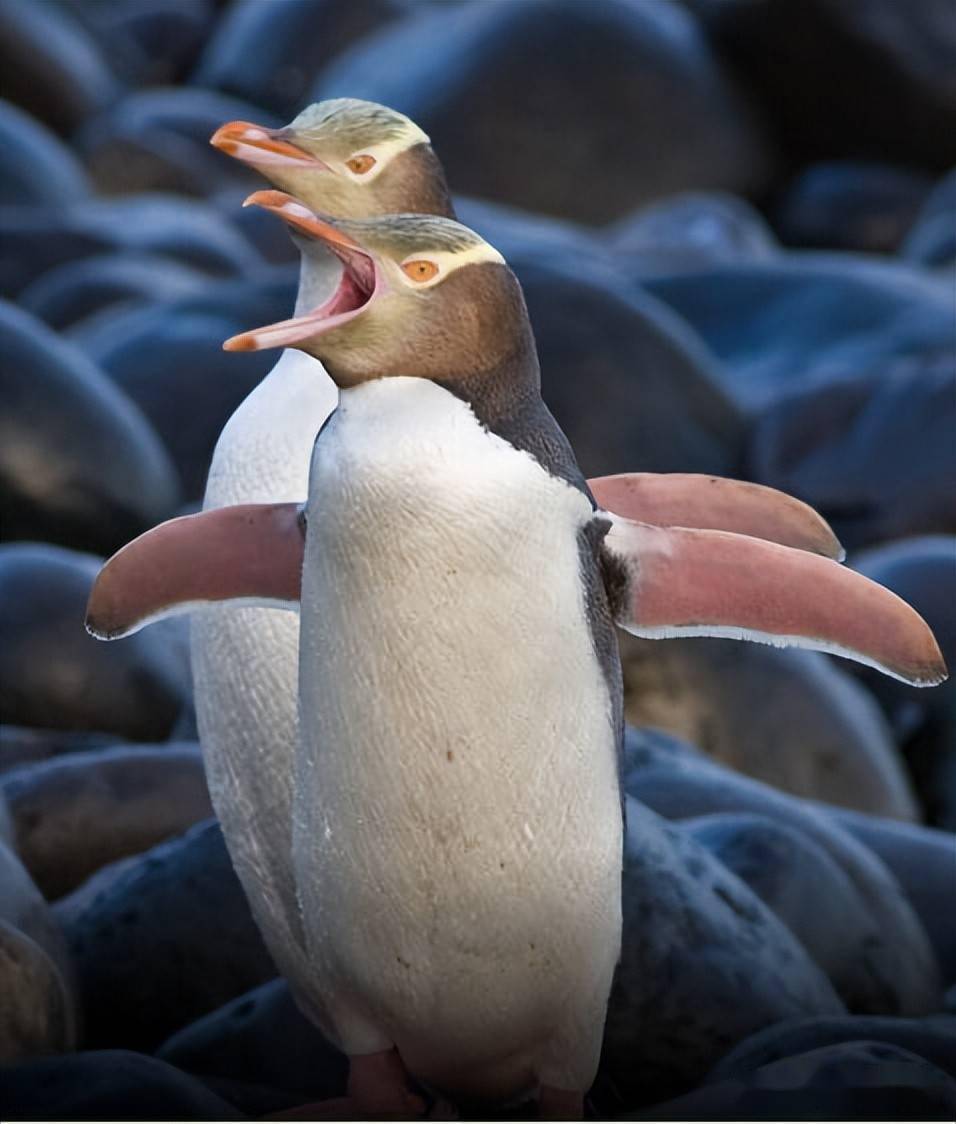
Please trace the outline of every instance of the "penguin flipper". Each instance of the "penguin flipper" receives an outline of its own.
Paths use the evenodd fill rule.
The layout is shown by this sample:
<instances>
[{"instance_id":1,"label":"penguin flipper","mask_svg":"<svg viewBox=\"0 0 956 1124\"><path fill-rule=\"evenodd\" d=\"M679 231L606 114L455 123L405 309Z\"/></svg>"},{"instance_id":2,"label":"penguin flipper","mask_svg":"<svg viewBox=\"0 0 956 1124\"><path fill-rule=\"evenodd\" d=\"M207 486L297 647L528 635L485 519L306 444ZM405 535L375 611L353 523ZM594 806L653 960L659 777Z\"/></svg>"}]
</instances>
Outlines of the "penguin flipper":
<instances>
[{"instance_id":1,"label":"penguin flipper","mask_svg":"<svg viewBox=\"0 0 956 1124\"><path fill-rule=\"evenodd\" d=\"M157 620L190 611L205 604L227 600L297 610L300 593L304 543L302 506L294 503L228 506L170 520L144 533L117 552L103 565L91 589L86 616L86 630L97 639L110 640L126 636Z\"/></svg>"},{"instance_id":2,"label":"penguin flipper","mask_svg":"<svg viewBox=\"0 0 956 1124\"><path fill-rule=\"evenodd\" d=\"M887 589L826 557L733 532L655 526L610 515L611 526L603 543L609 556L609 590L619 626L640 637L651 638L706 636L749 640L779 646L806 647L853 659L915 686L934 686L947 678L945 663L929 626L913 608Z\"/></svg>"},{"instance_id":3,"label":"penguin flipper","mask_svg":"<svg viewBox=\"0 0 956 1124\"><path fill-rule=\"evenodd\" d=\"M588 480L588 486L601 508L627 519L657 525L728 531L819 554L842 561L846 554L829 525L812 507L789 495L764 485L702 474L637 472L612 475Z\"/></svg>"}]
</instances>

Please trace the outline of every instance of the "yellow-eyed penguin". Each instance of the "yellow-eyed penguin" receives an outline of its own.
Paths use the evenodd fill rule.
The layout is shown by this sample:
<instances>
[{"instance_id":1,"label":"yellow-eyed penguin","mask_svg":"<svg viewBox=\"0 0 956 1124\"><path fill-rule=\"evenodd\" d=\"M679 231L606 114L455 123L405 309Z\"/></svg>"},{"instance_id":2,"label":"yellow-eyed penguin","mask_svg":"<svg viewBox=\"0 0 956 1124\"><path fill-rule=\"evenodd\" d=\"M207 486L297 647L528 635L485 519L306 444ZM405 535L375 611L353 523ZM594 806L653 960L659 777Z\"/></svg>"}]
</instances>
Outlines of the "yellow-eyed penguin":
<instances>
[{"instance_id":1,"label":"yellow-eyed penguin","mask_svg":"<svg viewBox=\"0 0 956 1124\"><path fill-rule=\"evenodd\" d=\"M229 851L259 927L279 969L303 1005L295 981L303 972L304 943L291 866L292 789L297 732L298 620L275 609L229 606L208 609L193 618L191 631L196 710L210 790ZM342 98L313 105L277 134L243 122L220 127L210 143L254 166L276 183L291 183L326 207L349 215L372 215L389 210L451 209L443 172L423 132L407 117L374 103ZM337 389L314 357L290 349L229 419L214 450L204 501L206 510L239 503L301 500L307 493L309 460L316 433L337 402ZM339 266L333 255L314 252L303 257L295 312L303 314L325 299L338 282Z\"/></svg>"},{"instance_id":2,"label":"yellow-eyed penguin","mask_svg":"<svg viewBox=\"0 0 956 1124\"><path fill-rule=\"evenodd\" d=\"M617 761L622 732L620 675L613 621L644 635L717 632L847 650L916 682L940 681L942 660L925 622L896 596L819 554L734 532L653 526L597 510L563 434L540 399L536 355L520 288L498 253L478 236L448 219L405 215L362 221L329 220L287 203L283 215L340 257L343 272L336 293L310 314L235 337L230 349L297 345L320 358L341 391L339 406L314 443L307 504L246 505L172 521L141 537L107 562L92 592L87 627L101 637L124 635L159 615L226 597L301 604L300 729L294 820L294 865L303 907L311 974L297 982L319 1024L350 1055L350 1104L331 1111L413 1114L422 1107L406 1085L407 1073L452 1096L510 1099L537 1085L543 1118L577 1117L597 1067L605 1010L620 941L621 805Z\"/></svg>"}]
</instances>

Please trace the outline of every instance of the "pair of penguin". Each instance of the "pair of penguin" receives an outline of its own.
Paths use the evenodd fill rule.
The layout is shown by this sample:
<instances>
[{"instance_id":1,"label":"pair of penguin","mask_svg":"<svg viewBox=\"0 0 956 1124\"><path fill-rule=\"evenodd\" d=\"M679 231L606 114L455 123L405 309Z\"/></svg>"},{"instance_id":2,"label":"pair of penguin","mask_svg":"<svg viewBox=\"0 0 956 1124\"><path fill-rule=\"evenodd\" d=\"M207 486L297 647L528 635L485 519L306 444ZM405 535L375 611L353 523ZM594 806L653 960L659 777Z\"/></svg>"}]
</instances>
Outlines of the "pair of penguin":
<instances>
[{"instance_id":1,"label":"pair of penguin","mask_svg":"<svg viewBox=\"0 0 956 1124\"><path fill-rule=\"evenodd\" d=\"M910 682L930 685L946 677L939 650L923 619L889 591L838 565L843 553L824 520L798 501L757 485L701 476L634 474L585 481L564 435L542 401L534 341L519 284L495 248L454 220L442 170L424 133L406 117L382 106L343 98L310 107L281 131L238 122L222 126L211 143L263 172L277 187L249 198L286 221L303 254L295 317L227 340L226 349L291 348L226 425L214 454L203 513L162 524L108 561L91 593L87 627L104 639L125 635L159 616L191 609L196 704L213 800L255 918L299 1005L350 1058L348 1099L318 1107L316 1116L417 1116L426 1110L408 1078L451 1098L507 1101L537 1090L542 1118L579 1118L598 1064L606 1007L621 941L622 808L618 769L624 720L615 624L642 636L715 635L813 647L859 659Z\"/></svg>"}]
</instances>

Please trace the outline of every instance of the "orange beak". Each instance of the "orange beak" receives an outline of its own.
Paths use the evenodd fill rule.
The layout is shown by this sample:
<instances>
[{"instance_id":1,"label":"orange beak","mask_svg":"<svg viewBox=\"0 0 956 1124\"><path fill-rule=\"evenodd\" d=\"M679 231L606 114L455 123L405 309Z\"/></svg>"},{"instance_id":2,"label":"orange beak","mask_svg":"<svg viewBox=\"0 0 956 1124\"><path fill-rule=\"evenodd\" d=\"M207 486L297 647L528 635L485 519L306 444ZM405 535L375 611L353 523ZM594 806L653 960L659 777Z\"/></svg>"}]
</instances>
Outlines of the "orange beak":
<instances>
[{"instance_id":1,"label":"orange beak","mask_svg":"<svg viewBox=\"0 0 956 1124\"><path fill-rule=\"evenodd\" d=\"M286 130L272 130L244 121L233 121L221 126L210 139L210 144L231 156L253 166L282 165L327 170L327 166L319 159L295 144L287 141L282 135Z\"/></svg>"},{"instance_id":2,"label":"orange beak","mask_svg":"<svg viewBox=\"0 0 956 1124\"><path fill-rule=\"evenodd\" d=\"M325 221L297 200L293 196L278 190L268 189L254 192L243 203L244 207L253 205L258 206L280 217L291 227L307 235L322 241L334 251L335 246L346 250L356 250L366 253L361 245L329 222Z\"/></svg>"}]
</instances>

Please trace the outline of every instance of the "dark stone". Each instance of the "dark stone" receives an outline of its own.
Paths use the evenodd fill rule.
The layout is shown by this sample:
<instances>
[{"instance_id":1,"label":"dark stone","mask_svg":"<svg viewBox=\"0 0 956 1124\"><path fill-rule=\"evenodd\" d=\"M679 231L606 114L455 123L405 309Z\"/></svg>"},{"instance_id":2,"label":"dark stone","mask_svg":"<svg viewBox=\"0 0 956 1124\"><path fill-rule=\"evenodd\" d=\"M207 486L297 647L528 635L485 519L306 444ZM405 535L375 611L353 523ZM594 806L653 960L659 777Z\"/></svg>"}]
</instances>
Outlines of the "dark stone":
<instances>
[{"instance_id":1,"label":"dark stone","mask_svg":"<svg viewBox=\"0 0 956 1124\"><path fill-rule=\"evenodd\" d=\"M105 107L118 97L121 89L97 43L71 14L57 5L26 0L5 0L0 11L0 71L3 75L3 95L58 132L67 134L89 115Z\"/></svg>"},{"instance_id":2,"label":"dark stone","mask_svg":"<svg viewBox=\"0 0 956 1124\"><path fill-rule=\"evenodd\" d=\"M803 498L828 518L847 549L903 536L956 530L956 492L951 486L956 470L956 451L951 437L956 429L956 396L954 392L954 358L941 353L936 359L881 363L866 373L809 386L781 395L759 416L751 433L747 469L749 477Z\"/></svg>"},{"instance_id":3,"label":"dark stone","mask_svg":"<svg viewBox=\"0 0 956 1124\"><path fill-rule=\"evenodd\" d=\"M184 1070L209 1078L231 1078L241 1074L243 1081L320 1100L344 1095L347 1072L346 1059L298 1009L284 980L276 979L237 998L174 1034L156 1051L157 1056Z\"/></svg>"},{"instance_id":4,"label":"dark stone","mask_svg":"<svg viewBox=\"0 0 956 1124\"><path fill-rule=\"evenodd\" d=\"M852 664L817 653L717 638L677 638L663 641L621 636L626 720L636 726L651 726L684 737L717 762L790 794L911 821L918 817L918 809L904 763L887 722L874 698L846 671Z\"/></svg>"},{"instance_id":5,"label":"dark stone","mask_svg":"<svg viewBox=\"0 0 956 1124\"><path fill-rule=\"evenodd\" d=\"M251 120L265 127L279 127L280 121L256 107L218 93L189 88L153 89L133 93L88 122L75 138L98 191L116 195L153 191L205 196L221 186L238 181L248 184L247 195L262 182L240 162L224 156L208 143L217 127L231 120Z\"/></svg>"},{"instance_id":6,"label":"dark stone","mask_svg":"<svg viewBox=\"0 0 956 1124\"><path fill-rule=\"evenodd\" d=\"M151 426L132 402L87 358L35 318L9 304L0 301L0 386L4 403L0 432L0 507L3 513L2 538L41 538L82 549L111 552L142 531L171 514L180 497L173 466Z\"/></svg>"},{"instance_id":7,"label":"dark stone","mask_svg":"<svg viewBox=\"0 0 956 1124\"><path fill-rule=\"evenodd\" d=\"M589 476L626 471L690 471L735 476L743 434L743 419L721 389L714 361L691 331L656 300L640 292L628 293L608 272L574 267L574 263L544 265L530 255L511 262L523 286L541 362L543 398L571 441L582 470Z\"/></svg>"},{"instance_id":8,"label":"dark stone","mask_svg":"<svg viewBox=\"0 0 956 1124\"><path fill-rule=\"evenodd\" d=\"M386 103L408 114L429 134L456 190L586 222L607 222L646 201L689 188L757 191L767 182L769 157L753 113L722 71L690 16L670 0L636 3L618 0L586 5L571 0L433 6L369 37L324 71L313 95L318 98L346 95Z\"/></svg>"},{"instance_id":9,"label":"dark stone","mask_svg":"<svg viewBox=\"0 0 956 1124\"><path fill-rule=\"evenodd\" d=\"M28 764L49 760L60 755L101 748L122 741L117 736L100 732L79 732L0 724L0 773Z\"/></svg>"},{"instance_id":10,"label":"dark stone","mask_svg":"<svg viewBox=\"0 0 956 1124\"><path fill-rule=\"evenodd\" d=\"M921 271L860 256L804 252L778 255L773 261L740 263L645 279L645 288L667 303L695 329L725 366L727 391L750 409L760 409L785 391L808 391L815 382L890 370L899 359L951 354L956 339L950 294L947 289Z\"/></svg>"},{"instance_id":11,"label":"dark stone","mask_svg":"<svg viewBox=\"0 0 956 1124\"><path fill-rule=\"evenodd\" d=\"M774 226L784 243L791 246L828 248L873 253L892 253L896 251L917 215L933 181L923 173L882 164L847 161L835 161L807 167L791 182L774 210Z\"/></svg>"},{"instance_id":12,"label":"dark stone","mask_svg":"<svg viewBox=\"0 0 956 1124\"><path fill-rule=\"evenodd\" d=\"M402 13L402 6L393 0L365 0L359 5L350 0L271 0L267 5L258 0L237 0L225 11L204 51L192 80L197 85L215 87L263 106L287 119L309 101L308 93L317 75L334 56Z\"/></svg>"},{"instance_id":13,"label":"dark stone","mask_svg":"<svg viewBox=\"0 0 956 1124\"><path fill-rule=\"evenodd\" d=\"M683 743L661 732L626 728L624 785L627 792L665 818L680 820L720 813L752 813L797 830L824 850L840 866L854 888L854 910L872 917L879 938L868 949L870 971L889 988L885 1009L871 1013L917 1016L939 1010L941 999L939 969L928 936L899 883L876 855L839 826L835 819L812 804L784 794L754 780L735 773L684 748Z\"/></svg>"},{"instance_id":14,"label":"dark stone","mask_svg":"<svg viewBox=\"0 0 956 1124\"><path fill-rule=\"evenodd\" d=\"M242 401L277 362L278 352L224 353L222 341L249 328L287 318L295 305L295 278L285 270L277 270L272 281L264 268L259 283L229 283L215 287L210 285L199 295L118 314L73 337L145 414L165 442L182 480L184 496L189 500L202 495L213 450L226 421Z\"/></svg>"},{"instance_id":15,"label":"dark stone","mask_svg":"<svg viewBox=\"0 0 956 1124\"><path fill-rule=\"evenodd\" d=\"M708 5L705 15L719 47L748 81L774 121L784 148L799 160L862 158L943 169L956 163L956 83L953 79L953 60L956 55L956 26L950 0L928 0L902 5L896 0L869 0L865 3L848 3L844 0L806 0L796 6L788 0L723 0Z\"/></svg>"},{"instance_id":16,"label":"dark stone","mask_svg":"<svg viewBox=\"0 0 956 1124\"><path fill-rule=\"evenodd\" d=\"M821 1018L787 1021L767 1028L741 1043L721 1060L709 1076L709 1081L743 1079L754 1070L780 1060L839 1043L863 1040L886 1043L911 1052L923 1058L951 1076L956 1077L956 1017L938 1016L919 1020L909 1019L877 1018L871 1016L850 1018Z\"/></svg>"},{"instance_id":17,"label":"dark stone","mask_svg":"<svg viewBox=\"0 0 956 1124\"><path fill-rule=\"evenodd\" d=\"M23 1120L82 1120L87 1119L123 1121L152 1119L175 1120L228 1120L245 1119L233 1106L211 1092L199 1082L157 1059L125 1050L102 1050L40 1059L12 1068L0 1070L0 1097L8 1117Z\"/></svg>"},{"instance_id":18,"label":"dark stone","mask_svg":"<svg viewBox=\"0 0 956 1124\"><path fill-rule=\"evenodd\" d=\"M0 172L0 204L59 205L70 203L89 195L90 184L86 173L70 149L38 121L8 102L0 100L0 149L5 155Z\"/></svg>"},{"instance_id":19,"label":"dark stone","mask_svg":"<svg viewBox=\"0 0 956 1124\"><path fill-rule=\"evenodd\" d=\"M0 1099L5 1117L10 1118L11 1108L3 1087L7 1067L39 1054L72 1050L74 1043L74 1022L62 976L48 954L31 937L0 918L0 993L4 997L0 1009Z\"/></svg>"},{"instance_id":20,"label":"dark stone","mask_svg":"<svg viewBox=\"0 0 956 1124\"><path fill-rule=\"evenodd\" d=\"M29 285L19 296L18 304L58 330L63 330L114 305L140 305L148 302L170 300L197 293L208 286L208 277L184 264L157 255L120 253L86 257L55 266Z\"/></svg>"},{"instance_id":21,"label":"dark stone","mask_svg":"<svg viewBox=\"0 0 956 1124\"><path fill-rule=\"evenodd\" d=\"M144 747L115 747L73 754L6 773L2 783L16 826L18 851L27 868L48 899L66 894L99 868L122 857L141 852L170 837L181 834L193 824L212 815L199 747L189 743Z\"/></svg>"},{"instance_id":22,"label":"dark stone","mask_svg":"<svg viewBox=\"0 0 956 1124\"><path fill-rule=\"evenodd\" d=\"M618 1118L660 1120L900 1120L951 1120L956 1110L956 1084L941 1070L914 1053L877 1041L853 1041L826 1047L770 1064L739 1078L708 1084L676 1100L650 1107L646 1112Z\"/></svg>"},{"instance_id":23,"label":"dark stone","mask_svg":"<svg viewBox=\"0 0 956 1124\"><path fill-rule=\"evenodd\" d=\"M802 1015L842 1014L845 1009L821 971L779 919L738 879L687 834L666 823L634 799L627 800L623 893L624 926L621 959L609 1006L601 1068L628 1105L667 1096L693 1087L732 1045L764 1026Z\"/></svg>"},{"instance_id":24,"label":"dark stone","mask_svg":"<svg viewBox=\"0 0 956 1124\"><path fill-rule=\"evenodd\" d=\"M182 620L169 620L119 642L108 644L96 641L83 630L85 608L91 586L102 560L50 545L19 543L0 546L0 633L5 638L0 650L0 710L12 723L58 729L105 731L134 740L161 740L167 736L190 690L186 631Z\"/></svg>"},{"instance_id":25,"label":"dark stone","mask_svg":"<svg viewBox=\"0 0 956 1124\"><path fill-rule=\"evenodd\" d=\"M80 994L86 1014L85 1044L92 1048L124 1045L151 1051L172 1032L275 975L275 968L256 929L215 820L204 822L185 835L140 855L79 914L67 921L67 934L76 967Z\"/></svg>"},{"instance_id":26,"label":"dark stone","mask_svg":"<svg viewBox=\"0 0 956 1124\"><path fill-rule=\"evenodd\" d=\"M952 219L956 210L956 169L940 181L929 196L906 237L902 249L903 256L913 262L926 266L944 268L956 259L956 225Z\"/></svg>"}]
</instances>

